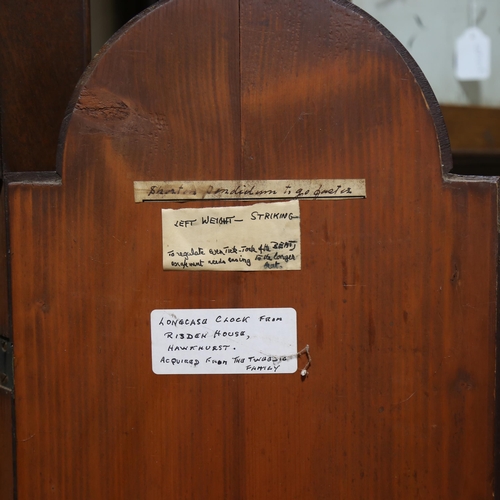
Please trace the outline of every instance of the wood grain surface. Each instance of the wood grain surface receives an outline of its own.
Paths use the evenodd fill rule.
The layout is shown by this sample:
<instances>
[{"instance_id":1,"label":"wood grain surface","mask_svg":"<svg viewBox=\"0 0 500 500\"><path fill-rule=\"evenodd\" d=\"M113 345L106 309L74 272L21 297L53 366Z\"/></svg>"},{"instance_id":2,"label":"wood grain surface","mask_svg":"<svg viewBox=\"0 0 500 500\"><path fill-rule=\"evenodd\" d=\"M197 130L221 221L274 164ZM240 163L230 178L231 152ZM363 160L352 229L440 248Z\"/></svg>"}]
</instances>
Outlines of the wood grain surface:
<instances>
[{"instance_id":1,"label":"wood grain surface","mask_svg":"<svg viewBox=\"0 0 500 500\"><path fill-rule=\"evenodd\" d=\"M8 222L5 209L5 178L12 172L28 172L54 170L60 127L69 100L76 84L90 58L90 48L87 0L39 0L32 2L25 0L1 0L0 6L0 240L0 338L12 339L12 331L9 314L9 271ZM14 480L13 443L15 430L11 416L14 404L13 395L1 393L0 398L0 446L2 461L0 467L0 499L13 498L15 490Z\"/></svg>"},{"instance_id":2,"label":"wood grain surface","mask_svg":"<svg viewBox=\"0 0 500 500\"><path fill-rule=\"evenodd\" d=\"M493 495L494 455L497 222L497 181L477 178L467 182L444 173L452 165L439 111L424 79L404 51L379 25L346 2L274 0L173 0L158 5L122 30L86 73L74 96L74 108L65 121L58 176L10 179L8 195L11 230L13 319L16 357L17 498L69 498L77 500L121 498L222 499L486 499ZM133 180L304 179L313 178L366 178L366 200L301 201L302 270L286 272L162 272L161 211L167 203L134 203ZM261 375L159 376L152 373L149 315L154 308L294 307L297 311L299 347L310 345L313 364L305 381L298 375ZM238 202L168 203L169 208L234 205Z\"/></svg>"},{"instance_id":3,"label":"wood grain surface","mask_svg":"<svg viewBox=\"0 0 500 500\"><path fill-rule=\"evenodd\" d=\"M14 440L14 431L12 415L14 402L12 393L0 386L0 500L12 500L14 493L14 454L13 450ZM12 339L10 324L9 303L9 289L7 252L5 201L5 188L2 181L0 187L0 299L0 356L3 356L2 347L4 342ZM0 370L0 377L2 377L3 367ZM5 385L8 383L2 380L1 385ZM13 381L10 376L9 386Z\"/></svg>"},{"instance_id":4,"label":"wood grain surface","mask_svg":"<svg viewBox=\"0 0 500 500\"><path fill-rule=\"evenodd\" d=\"M1 0L0 5L0 39L1 43L0 58L0 111L2 123L1 148L2 172L18 172L54 170L60 125L73 90L90 59L90 42L87 0Z\"/></svg>"},{"instance_id":5,"label":"wood grain surface","mask_svg":"<svg viewBox=\"0 0 500 500\"><path fill-rule=\"evenodd\" d=\"M454 153L462 154L471 153L496 155L500 158L500 109L471 106L449 106L443 106L442 112L445 119Z\"/></svg>"},{"instance_id":6,"label":"wood grain surface","mask_svg":"<svg viewBox=\"0 0 500 500\"><path fill-rule=\"evenodd\" d=\"M13 441L12 400L11 394L0 390L0 448L1 452L0 457L0 500L12 500L14 497L14 464Z\"/></svg>"},{"instance_id":7,"label":"wood grain surface","mask_svg":"<svg viewBox=\"0 0 500 500\"><path fill-rule=\"evenodd\" d=\"M7 220L6 213L5 184L0 180L0 289L2 292L0 295L0 337L9 338L10 340L12 333L9 323L10 319L9 308L9 286L8 271L9 267L8 262Z\"/></svg>"}]
</instances>

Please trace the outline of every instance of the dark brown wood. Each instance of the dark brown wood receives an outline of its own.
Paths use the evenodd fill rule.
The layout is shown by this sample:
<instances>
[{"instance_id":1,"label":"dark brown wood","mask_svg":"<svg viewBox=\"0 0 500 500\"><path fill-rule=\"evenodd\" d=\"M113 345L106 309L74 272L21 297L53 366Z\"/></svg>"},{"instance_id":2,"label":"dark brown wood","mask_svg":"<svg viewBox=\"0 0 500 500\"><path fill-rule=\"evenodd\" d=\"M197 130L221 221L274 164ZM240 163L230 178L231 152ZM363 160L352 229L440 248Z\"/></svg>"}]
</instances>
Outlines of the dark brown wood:
<instances>
[{"instance_id":1,"label":"dark brown wood","mask_svg":"<svg viewBox=\"0 0 500 500\"><path fill-rule=\"evenodd\" d=\"M12 416L13 412L13 397L11 393L3 388L0 388L0 500L12 500L14 497L14 454L13 450L14 442L14 432ZM5 341L11 341L11 337L12 331L10 323L9 304L9 292L7 238L7 219L5 211L6 202L5 199L5 184L0 179L0 356L3 355L2 348ZM8 382L3 381L0 385L9 387Z\"/></svg>"},{"instance_id":2,"label":"dark brown wood","mask_svg":"<svg viewBox=\"0 0 500 500\"><path fill-rule=\"evenodd\" d=\"M88 11L88 0L42 0L34 2L27 0L1 0L0 5L0 38L1 42L0 59L0 107L3 126L2 135L2 171L16 172L27 171L55 170L56 152L59 132L65 110L75 86L90 58Z\"/></svg>"},{"instance_id":3,"label":"dark brown wood","mask_svg":"<svg viewBox=\"0 0 500 500\"><path fill-rule=\"evenodd\" d=\"M490 176L500 176L500 154L471 153L461 153L459 152L453 155L453 173L461 175Z\"/></svg>"},{"instance_id":4,"label":"dark brown wood","mask_svg":"<svg viewBox=\"0 0 500 500\"><path fill-rule=\"evenodd\" d=\"M500 175L500 109L469 106L451 106L447 105L442 107L443 113L450 136L451 144L453 151L453 173L464 175L485 175L496 176Z\"/></svg>"},{"instance_id":5,"label":"dark brown wood","mask_svg":"<svg viewBox=\"0 0 500 500\"><path fill-rule=\"evenodd\" d=\"M59 132L66 108L75 86L90 58L90 45L88 11L88 0L41 0L37 2L5 0L0 3L0 75L0 195L0 337L11 338L12 334L9 315L8 292L8 226L4 209L5 202L4 175L8 172L55 171ZM14 499L13 423L11 417L13 401L10 394L0 394L0 447L1 453L0 476L0 499Z\"/></svg>"},{"instance_id":6,"label":"dark brown wood","mask_svg":"<svg viewBox=\"0 0 500 500\"><path fill-rule=\"evenodd\" d=\"M80 83L61 147L62 182L55 176L39 182L9 179L12 257L12 292L16 358L17 489L20 500L52 497L78 499L141 498L229 498L457 499L490 498L493 492L497 229L497 181L464 182L445 174L450 159L438 111L419 72L410 71L404 52L382 29L344 1L174 0L157 6L117 36ZM251 179L364 178L367 184L367 200L301 201L302 271L283 272L164 272L161 268L161 204L134 204L133 180ZM294 307L298 314L298 345L310 344L313 362L308 379L293 375L157 376L151 370L149 314L157 308L225 308L229 307ZM219 206L218 202L190 202L173 207Z\"/></svg>"},{"instance_id":7,"label":"dark brown wood","mask_svg":"<svg viewBox=\"0 0 500 500\"><path fill-rule=\"evenodd\" d=\"M11 338L11 334L8 295L9 297L8 260L7 227L7 219L5 209L6 204L5 195L6 190L2 180L0 180L0 291L0 337Z\"/></svg>"},{"instance_id":8,"label":"dark brown wood","mask_svg":"<svg viewBox=\"0 0 500 500\"><path fill-rule=\"evenodd\" d=\"M495 154L500 157L500 109L469 106L471 107L453 106L442 106L443 115L445 119L454 153L461 154Z\"/></svg>"},{"instance_id":9,"label":"dark brown wood","mask_svg":"<svg viewBox=\"0 0 500 500\"><path fill-rule=\"evenodd\" d=\"M0 388L0 451L0 500L12 500L14 497L14 464L13 441L12 407L13 403L11 394L4 392Z\"/></svg>"}]
</instances>

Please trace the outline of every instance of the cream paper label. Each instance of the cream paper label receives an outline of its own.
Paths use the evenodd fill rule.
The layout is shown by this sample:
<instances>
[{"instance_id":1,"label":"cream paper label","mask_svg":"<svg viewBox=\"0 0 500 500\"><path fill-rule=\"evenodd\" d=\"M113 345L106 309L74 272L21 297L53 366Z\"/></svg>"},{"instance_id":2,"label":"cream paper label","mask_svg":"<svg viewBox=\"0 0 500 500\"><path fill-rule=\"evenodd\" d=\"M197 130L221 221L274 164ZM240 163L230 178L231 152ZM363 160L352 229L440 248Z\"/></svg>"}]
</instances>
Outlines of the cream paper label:
<instances>
[{"instance_id":1,"label":"cream paper label","mask_svg":"<svg viewBox=\"0 0 500 500\"><path fill-rule=\"evenodd\" d=\"M250 180L232 181L228 180L206 181L134 181L134 197L136 203L151 201L183 201L206 200L262 200L319 199L336 200L366 198L365 179L308 179L303 180Z\"/></svg>"},{"instance_id":2,"label":"cream paper label","mask_svg":"<svg viewBox=\"0 0 500 500\"><path fill-rule=\"evenodd\" d=\"M195 208L181 209L162 209L163 247L163 269L183 271L252 271L301 270L300 219L299 201L295 200L286 202L263 203L240 207Z\"/></svg>"}]
</instances>

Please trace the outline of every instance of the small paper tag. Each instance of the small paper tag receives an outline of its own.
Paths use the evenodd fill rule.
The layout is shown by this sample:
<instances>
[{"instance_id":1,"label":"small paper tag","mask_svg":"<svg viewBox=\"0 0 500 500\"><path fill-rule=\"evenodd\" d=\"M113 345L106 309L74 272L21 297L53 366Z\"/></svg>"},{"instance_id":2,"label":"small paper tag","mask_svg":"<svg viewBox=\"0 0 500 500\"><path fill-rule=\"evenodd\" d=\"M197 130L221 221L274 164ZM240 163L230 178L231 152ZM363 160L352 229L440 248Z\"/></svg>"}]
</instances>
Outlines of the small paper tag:
<instances>
[{"instance_id":1,"label":"small paper tag","mask_svg":"<svg viewBox=\"0 0 500 500\"><path fill-rule=\"evenodd\" d=\"M477 27L468 27L465 31L455 42L455 77L460 81L479 81L489 79L491 72L491 39Z\"/></svg>"}]
</instances>

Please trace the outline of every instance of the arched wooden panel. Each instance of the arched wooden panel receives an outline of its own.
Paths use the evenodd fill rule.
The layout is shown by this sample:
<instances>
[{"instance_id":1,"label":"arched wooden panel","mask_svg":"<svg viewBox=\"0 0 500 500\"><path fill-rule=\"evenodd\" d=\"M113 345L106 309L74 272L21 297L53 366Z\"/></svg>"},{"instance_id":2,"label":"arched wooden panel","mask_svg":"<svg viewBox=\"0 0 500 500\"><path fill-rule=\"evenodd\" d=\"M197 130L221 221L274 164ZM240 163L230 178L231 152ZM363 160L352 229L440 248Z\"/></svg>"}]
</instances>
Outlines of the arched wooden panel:
<instances>
[{"instance_id":1,"label":"arched wooden panel","mask_svg":"<svg viewBox=\"0 0 500 500\"><path fill-rule=\"evenodd\" d=\"M80 82L64 131L60 158L61 182L48 176L45 182L11 182L9 188L16 371L17 472L19 498L294 498L309 499L486 498L492 494L495 372L497 218L497 180L475 179L468 182L442 174L450 165L438 109L425 82L402 48L378 24L345 1L172 0L152 8L121 31ZM301 200L302 270L281 272L188 272L162 270L161 210L167 203L134 203L133 181L245 179L366 179L366 200ZM156 375L152 372L149 315L153 309L231 308L292 307L297 310L299 348L309 343L313 364L305 381L298 375ZM168 203L168 208L241 205L245 202Z\"/></svg>"}]
</instances>

